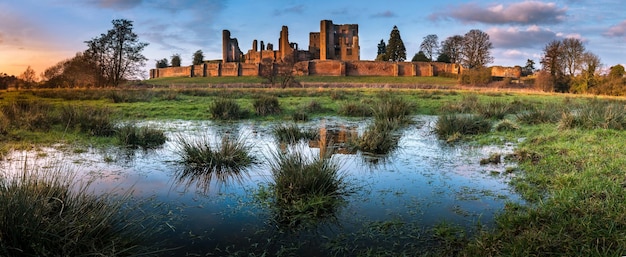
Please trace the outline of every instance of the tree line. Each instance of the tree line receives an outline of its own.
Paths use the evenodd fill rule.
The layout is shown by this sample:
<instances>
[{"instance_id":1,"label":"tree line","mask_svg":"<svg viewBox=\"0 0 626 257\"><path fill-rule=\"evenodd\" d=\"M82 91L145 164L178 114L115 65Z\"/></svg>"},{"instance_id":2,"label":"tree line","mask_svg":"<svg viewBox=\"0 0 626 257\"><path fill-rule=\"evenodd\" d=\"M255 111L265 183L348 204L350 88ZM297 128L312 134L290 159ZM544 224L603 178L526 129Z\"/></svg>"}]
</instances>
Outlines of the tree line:
<instances>
[{"instance_id":1,"label":"tree line","mask_svg":"<svg viewBox=\"0 0 626 257\"><path fill-rule=\"evenodd\" d=\"M177 53L171 56L171 66L167 58L164 58L156 61L156 68L178 67L182 66L181 65L182 60L180 54ZM203 50L197 50L192 56L192 65L199 65L203 63L204 61L204 55L202 51Z\"/></svg>"}]
</instances>

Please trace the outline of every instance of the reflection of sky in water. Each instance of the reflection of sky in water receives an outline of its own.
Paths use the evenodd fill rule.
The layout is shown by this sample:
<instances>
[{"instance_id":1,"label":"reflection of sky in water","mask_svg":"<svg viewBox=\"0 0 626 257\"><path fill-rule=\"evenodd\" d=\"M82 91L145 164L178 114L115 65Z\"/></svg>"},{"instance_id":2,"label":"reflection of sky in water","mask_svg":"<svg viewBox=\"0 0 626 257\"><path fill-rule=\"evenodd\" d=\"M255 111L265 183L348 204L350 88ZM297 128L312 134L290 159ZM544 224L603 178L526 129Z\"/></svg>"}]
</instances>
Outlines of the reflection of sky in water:
<instances>
[{"instance_id":1,"label":"reflection of sky in water","mask_svg":"<svg viewBox=\"0 0 626 257\"><path fill-rule=\"evenodd\" d=\"M253 228L268 229L266 210L259 209L254 203L253 194L259 185L266 185L269 180L269 172L265 161L275 149L275 142L271 136L272 122L244 122L217 126L209 121L171 121L167 122L145 122L140 125L151 125L165 130L169 140L163 147L155 150L121 150L117 148L99 149L89 148L85 153L73 153L69 150L62 151L51 148L42 148L36 152L17 151L10 154L2 165L4 175L20 171L26 161L28 166L52 167L61 162L64 169L76 171L84 179L96 179L92 186L95 192L133 189L136 196L153 197L177 209L183 215L185 222L174 225L180 234L188 233L206 236L211 243L195 244L200 252L225 242L236 242L254 234ZM478 219L483 224L491 224L494 213L503 208L505 201L519 201L518 197L510 192L503 175L490 175L491 170L504 171L504 164L480 166L479 161L493 153L506 153L512 150L489 147L451 146L437 140L429 131L436 118L428 116L418 116L415 124L404 130L397 150L375 164L360 155L337 154L333 157L340 161L350 187L355 192L346 198L348 204L338 214L339 225L331 231L358 229L362 221L380 221L399 219L409 222L415 221L427 227L443 219L460 225L473 226ZM216 140L226 133L243 136L253 147L253 154L261 163L251 167L241 181L234 183L221 183L212 180L208 193L196 188L186 188L184 183L176 182L174 174L178 169L175 138L205 136ZM321 123L328 127L338 127L344 124L355 127L362 132L367 122L334 118L314 121L300 126L319 127ZM319 149L303 149L319 155Z\"/></svg>"}]
</instances>

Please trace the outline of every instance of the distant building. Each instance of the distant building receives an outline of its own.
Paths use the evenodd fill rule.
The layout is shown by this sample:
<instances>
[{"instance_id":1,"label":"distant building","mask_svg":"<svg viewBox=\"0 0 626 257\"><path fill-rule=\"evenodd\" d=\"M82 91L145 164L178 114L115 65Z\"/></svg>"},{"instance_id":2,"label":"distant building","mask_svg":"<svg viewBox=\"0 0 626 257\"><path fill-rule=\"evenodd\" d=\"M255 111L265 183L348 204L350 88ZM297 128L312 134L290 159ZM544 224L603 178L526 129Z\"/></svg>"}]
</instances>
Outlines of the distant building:
<instances>
[{"instance_id":1,"label":"distant building","mask_svg":"<svg viewBox=\"0 0 626 257\"><path fill-rule=\"evenodd\" d=\"M297 43L289 42L289 34L287 26L283 26L281 30L277 50L273 50L273 45L269 43L265 46L264 41L253 40L251 49L245 54L240 51L237 38L231 38L231 33L227 30L223 30L223 62L239 62L250 63L275 62L277 63L290 61L295 62L315 60L331 60L354 61L360 60L360 50L357 24L348 24L338 25L334 24L329 20L322 20L320 23L320 32L311 32L309 35L309 45L308 50L303 50L299 48Z\"/></svg>"}]
</instances>

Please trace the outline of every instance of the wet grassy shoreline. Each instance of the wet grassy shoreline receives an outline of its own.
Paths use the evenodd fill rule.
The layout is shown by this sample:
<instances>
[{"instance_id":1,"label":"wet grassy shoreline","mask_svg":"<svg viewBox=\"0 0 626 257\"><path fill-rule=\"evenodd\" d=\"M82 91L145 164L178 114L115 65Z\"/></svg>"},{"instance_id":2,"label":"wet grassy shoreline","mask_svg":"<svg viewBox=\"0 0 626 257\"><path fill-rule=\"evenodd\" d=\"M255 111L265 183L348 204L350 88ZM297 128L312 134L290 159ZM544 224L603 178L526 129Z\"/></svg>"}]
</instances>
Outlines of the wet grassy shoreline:
<instances>
[{"instance_id":1,"label":"wet grassy shoreline","mask_svg":"<svg viewBox=\"0 0 626 257\"><path fill-rule=\"evenodd\" d=\"M502 144L521 141L512 157L519 163L518 176L512 182L515 188L531 204L522 206L510 203L496 219L497 228L478 232L478 236L469 238L442 228L441 237L441 253L463 256L518 256L541 255L618 256L626 252L626 182L626 142L623 119L625 103L624 99L512 92L479 92L474 90L343 88L275 89L259 88L211 89L194 87L179 89L164 88L120 90L107 89L89 90L41 90L14 92L0 92L3 107L18 101L40 102L49 105L42 112L57 116L58 121L50 122L48 127L32 127L28 120L18 127L3 114L0 136L4 151L40 144L110 144L115 143L116 138L90 134L79 127L68 129L67 120L60 119L63 107L74 106L109 109L111 113L107 115L113 123L134 120L186 119L195 120L213 119L209 111L210 104L221 98L231 99L250 114L245 118L263 121L292 121L294 114L315 103L320 107L306 113L311 117L335 115L346 105L356 103L368 106L375 104L374 100L386 95L392 95L414 104L411 114L460 114L484 116L494 125L506 118L516 123L517 129L492 130L487 133L460 135L449 142L459 140L472 144ZM277 97L282 112L263 116L254 114L254 101L262 96Z\"/></svg>"}]
</instances>

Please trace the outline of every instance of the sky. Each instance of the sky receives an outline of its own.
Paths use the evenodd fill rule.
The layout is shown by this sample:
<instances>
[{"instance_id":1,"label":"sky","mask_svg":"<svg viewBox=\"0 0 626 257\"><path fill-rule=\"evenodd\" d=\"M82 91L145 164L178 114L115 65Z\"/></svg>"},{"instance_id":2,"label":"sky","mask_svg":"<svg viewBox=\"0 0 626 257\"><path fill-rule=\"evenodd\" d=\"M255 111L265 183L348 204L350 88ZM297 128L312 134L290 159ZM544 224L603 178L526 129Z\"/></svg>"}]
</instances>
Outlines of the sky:
<instances>
[{"instance_id":1,"label":"sky","mask_svg":"<svg viewBox=\"0 0 626 257\"><path fill-rule=\"evenodd\" d=\"M147 78L149 69L154 67L157 60L180 54L183 65L190 65L194 51L202 50L206 60L221 59L222 30L226 29L238 40L240 48L244 53L251 49L253 39L277 45L282 25L289 27L289 41L298 43L300 49L308 49L309 32L320 32L320 20L331 20L336 24L359 24L360 60L373 60L377 52L377 46L381 39L387 42L393 26L397 26L407 50L407 60L413 58L425 36L435 33L441 42L450 36L463 35L475 28L487 32L494 47L491 52L494 60L490 65L513 66L526 64L527 59L533 60L539 69L543 49L550 41L573 37L583 41L587 50L599 56L605 68L626 62L626 4L621 0L568 0L552 1L496 0L478 1L442 0L434 1L366 0L354 1L332 0L301 1L289 0L53 0L0 0L0 74L19 75L30 65L38 75L49 67L86 49L85 41L92 39L112 28L112 19L125 19L133 21L133 29L139 36L139 41L149 43L143 53L148 59L143 78Z\"/></svg>"}]
</instances>

